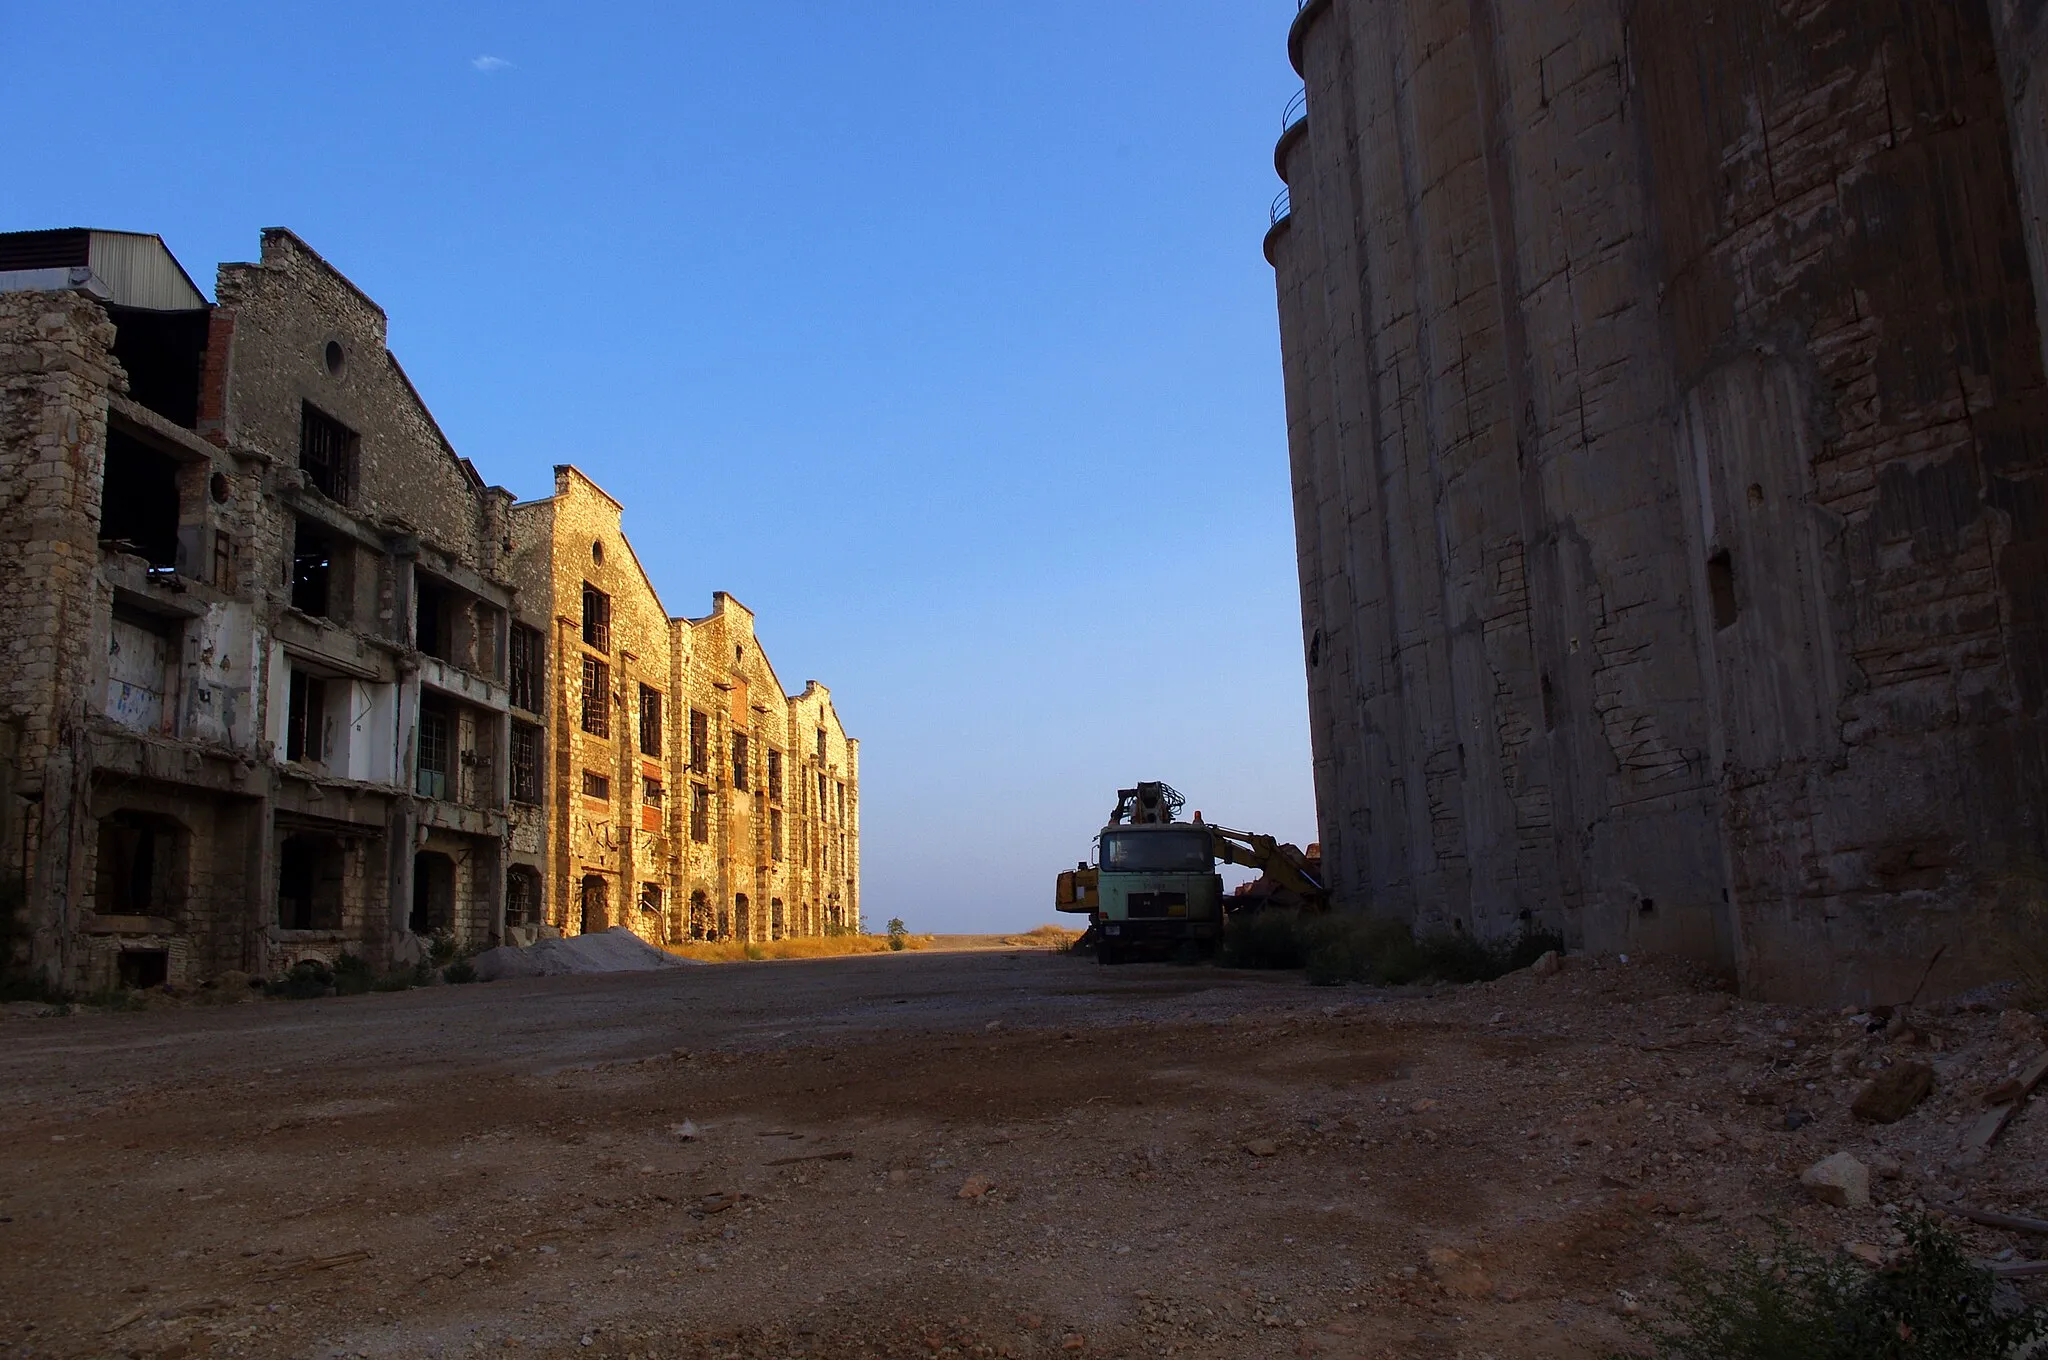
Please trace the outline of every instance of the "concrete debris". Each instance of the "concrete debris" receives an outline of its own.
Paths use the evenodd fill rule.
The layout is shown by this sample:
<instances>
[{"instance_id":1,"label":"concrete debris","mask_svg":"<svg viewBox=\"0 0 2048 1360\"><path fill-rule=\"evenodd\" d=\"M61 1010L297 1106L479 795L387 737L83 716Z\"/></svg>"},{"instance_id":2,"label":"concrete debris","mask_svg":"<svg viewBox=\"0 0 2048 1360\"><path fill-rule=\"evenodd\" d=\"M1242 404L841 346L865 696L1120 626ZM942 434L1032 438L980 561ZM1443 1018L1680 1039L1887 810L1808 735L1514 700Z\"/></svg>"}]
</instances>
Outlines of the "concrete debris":
<instances>
[{"instance_id":1,"label":"concrete debris","mask_svg":"<svg viewBox=\"0 0 2048 1360\"><path fill-rule=\"evenodd\" d=\"M480 953L473 962L480 980L489 981L511 978L650 971L667 968L691 966L697 962L680 958L648 944L623 926L557 941L542 941L523 949L504 946Z\"/></svg>"},{"instance_id":2,"label":"concrete debris","mask_svg":"<svg viewBox=\"0 0 2048 1360\"><path fill-rule=\"evenodd\" d=\"M1539 957L1529 966L1529 972L1536 977L1547 977L1556 975L1563 968L1562 959L1556 950L1550 950Z\"/></svg>"},{"instance_id":3,"label":"concrete debris","mask_svg":"<svg viewBox=\"0 0 2048 1360\"><path fill-rule=\"evenodd\" d=\"M957 1193L957 1197L963 1200L977 1200L991 1191L994 1187L993 1182L987 1178L977 1174L966 1178Z\"/></svg>"},{"instance_id":4,"label":"concrete debris","mask_svg":"<svg viewBox=\"0 0 2048 1360\"><path fill-rule=\"evenodd\" d=\"M1912 1111L1934 1089L1934 1068L1925 1062L1905 1061L1888 1068L1862 1086L1852 1104L1852 1113L1858 1118L1870 1122L1884 1124L1896 1123Z\"/></svg>"},{"instance_id":5,"label":"concrete debris","mask_svg":"<svg viewBox=\"0 0 2048 1360\"><path fill-rule=\"evenodd\" d=\"M1279 1152L1278 1144L1274 1141L1269 1139L1254 1139L1244 1144L1244 1149L1247 1154L1254 1157L1265 1158L1277 1156Z\"/></svg>"},{"instance_id":6,"label":"concrete debris","mask_svg":"<svg viewBox=\"0 0 2048 1360\"><path fill-rule=\"evenodd\" d=\"M1494 1291L1493 1281L1478 1264L1457 1250L1446 1248L1432 1248L1426 1254L1432 1274L1444 1291L1457 1297L1476 1299L1490 1296Z\"/></svg>"},{"instance_id":7,"label":"concrete debris","mask_svg":"<svg viewBox=\"0 0 2048 1360\"><path fill-rule=\"evenodd\" d=\"M1864 1208L1870 1204L1870 1173L1868 1168L1854 1156L1845 1152L1836 1154L1808 1168L1801 1176L1801 1182L1817 1201L1839 1207Z\"/></svg>"}]
</instances>

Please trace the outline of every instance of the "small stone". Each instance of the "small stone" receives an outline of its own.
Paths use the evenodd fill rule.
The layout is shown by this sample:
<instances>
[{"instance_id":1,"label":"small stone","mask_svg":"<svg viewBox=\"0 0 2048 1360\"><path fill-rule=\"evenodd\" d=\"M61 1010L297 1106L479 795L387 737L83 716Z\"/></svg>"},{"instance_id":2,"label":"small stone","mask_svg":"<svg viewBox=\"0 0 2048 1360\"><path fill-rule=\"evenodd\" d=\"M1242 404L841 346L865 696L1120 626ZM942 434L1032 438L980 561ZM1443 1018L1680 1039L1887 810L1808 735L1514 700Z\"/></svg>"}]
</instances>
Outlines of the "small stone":
<instances>
[{"instance_id":1,"label":"small stone","mask_svg":"<svg viewBox=\"0 0 2048 1360\"><path fill-rule=\"evenodd\" d=\"M986 1177L976 1174L966 1178L957 1193L958 1198L964 1200L977 1200L991 1191L994 1187L994 1183Z\"/></svg>"},{"instance_id":2,"label":"small stone","mask_svg":"<svg viewBox=\"0 0 2048 1360\"><path fill-rule=\"evenodd\" d=\"M694 1141L699 1135L700 1131L693 1121L685 1120L680 1123L669 1125L669 1133L674 1137L682 1141Z\"/></svg>"},{"instance_id":3,"label":"small stone","mask_svg":"<svg viewBox=\"0 0 2048 1360\"><path fill-rule=\"evenodd\" d=\"M1254 1157L1264 1158L1278 1156L1279 1148L1275 1141L1267 1139L1256 1139L1248 1142L1244 1145L1245 1152Z\"/></svg>"},{"instance_id":4,"label":"small stone","mask_svg":"<svg viewBox=\"0 0 2048 1360\"><path fill-rule=\"evenodd\" d=\"M2008 1009L2001 1013L1997 1028L2000 1035L2005 1038L2025 1042L2039 1042L2043 1039L2044 1027L2041 1019L2028 1011L2017 1009Z\"/></svg>"},{"instance_id":5,"label":"small stone","mask_svg":"<svg viewBox=\"0 0 2048 1360\"><path fill-rule=\"evenodd\" d=\"M1814 1122L1815 1117L1811 1112L1801 1109L1794 1108L1787 1111L1784 1117L1784 1126L1787 1131L1796 1131Z\"/></svg>"},{"instance_id":6,"label":"small stone","mask_svg":"<svg viewBox=\"0 0 2048 1360\"><path fill-rule=\"evenodd\" d=\"M1839 1207L1862 1208L1869 1206L1869 1169L1849 1153L1840 1152L1811 1166L1800 1177L1801 1182L1817 1201Z\"/></svg>"},{"instance_id":7,"label":"small stone","mask_svg":"<svg viewBox=\"0 0 2048 1360\"><path fill-rule=\"evenodd\" d=\"M1064 1336L1061 1343L1061 1350L1071 1352L1077 1352L1086 1348L1086 1338L1080 1333L1069 1333Z\"/></svg>"},{"instance_id":8,"label":"small stone","mask_svg":"<svg viewBox=\"0 0 2048 1360\"><path fill-rule=\"evenodd\" d=\"M1551 950L1540 956L1529 967L1529 972L1536 977L1551 977L1561 971L1562 961L1557 951Z\"/></svg>"},{"instance_id":9,"label":"small stone","mask_svg":"<svg viewBox=\"0 0 2048 1360\"><path fill-rule=\"evenodd\" d=\"M1903 1174L1903 1167L1899 1160L1886 1154L1879 1153L1871 1156L1869 1163L1872 1172L1880 1178L1888 1180L1897 1179Z\"/></svg>"},{"instance_id":10,"label":"small stone","mask_svg":"<svg viewBox=\"0 0 2048 1360\"><path fill-rule=\"evenodd\" d=\"M1494 1290L1493 1283L1480 1266L1461 1252L1448 1248L1432 1248L1426 1254L1432 1274L1447 1293L1464 1298L1476 1299L1490 1296Z\"/></svg>"},{"instance_id":11,"label":"small stone","mask_svg":"<svg viewBox=\"0 0 2048 1360\"><path fill-rule=\"evenodd\" d=\"M907 1184L909 1177L907 1170L899 1168L890 1170L887 1176L888 1183L893 1186L901 1186Z\"/></svg>"},{"instance_id":12,"label":"small stone","mask_svg":"<svg viewBox=\"0 0 2048 1360\"><path fill-rule=\"evenodd\" d=\"M1413 1102L1409 1108L1411 1113L1420 1114L1433 1110L1438 1107L1438 1102L1432 1098L1422 1098Z\"/></svg>"},{"instance_id":13,"label":"small stone","mask_svg":"<svg viewBox=\"0 0 2048 1360\"><path fill-rule=\"evenodd\" d=\"M1859 1119L1882 1124L1895 1123L1911 1112L1931 1091L1934 1083L1934 1069L1924 1062L1909 1061L1899 1063L1885 1070L1862 1086L1852 1104L1852 1111Z\"/></svg>"},{"instance_id":14,"label":"small stone","mask_svg":"<svg viewBox=\"0 0 2048 1360\"><path fill-rule=\"evenodd\" d=\"M1844 1253L1871 1266L1881 1266L1885 1260L1885 1253L1882 1248L1874 1244L1859 1242L1850 1242L1843 1245Z\"/></svg>"}]
</instances>

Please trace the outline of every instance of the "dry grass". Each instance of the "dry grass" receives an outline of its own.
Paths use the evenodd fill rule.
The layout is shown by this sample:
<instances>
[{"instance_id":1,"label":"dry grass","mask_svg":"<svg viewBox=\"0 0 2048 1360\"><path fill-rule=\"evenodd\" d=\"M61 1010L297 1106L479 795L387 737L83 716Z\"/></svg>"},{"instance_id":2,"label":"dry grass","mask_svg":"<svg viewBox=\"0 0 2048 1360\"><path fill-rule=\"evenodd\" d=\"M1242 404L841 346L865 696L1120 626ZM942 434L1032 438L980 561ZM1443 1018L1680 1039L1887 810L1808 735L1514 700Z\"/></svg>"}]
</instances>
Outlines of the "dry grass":
<instances>
[{"instance_id":1,"label":"dry grass","mask_svg":"<svg viewBox=\"0 0 2048 1360\"><path fill-rule=\"evenodd\" d=\"M716 942L696 942L666 946L668 952L696 961L718 963L771 960L825 958L891 952L890 940L884 935L841 935L836 936L787 939L761 942L724 941ZM906 937L905 947L914 950L930 947L931 936L913 936Z\"/></svg>"},{"instance_id":2,"label":"dry grass","mask_svg":"<svg viewBox=\"0 0 2048 1360\"><path fill-rule=\"evenodd\" d=\"M1001 941L1007 945L1019 947L1032 947L1059 950L1069 949L1081 936L1083 931L1046 923L1023 933L1004 936Z\"/></svg>"}]
</instances>

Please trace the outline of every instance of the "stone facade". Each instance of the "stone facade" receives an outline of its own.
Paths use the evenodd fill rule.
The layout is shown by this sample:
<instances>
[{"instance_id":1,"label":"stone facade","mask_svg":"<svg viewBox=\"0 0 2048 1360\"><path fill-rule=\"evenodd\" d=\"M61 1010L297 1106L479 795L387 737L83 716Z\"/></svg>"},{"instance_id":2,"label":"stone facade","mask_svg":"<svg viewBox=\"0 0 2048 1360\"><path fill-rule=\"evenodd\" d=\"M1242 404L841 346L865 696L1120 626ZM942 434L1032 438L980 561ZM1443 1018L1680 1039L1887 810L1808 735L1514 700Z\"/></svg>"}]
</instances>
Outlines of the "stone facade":
<instances>
[{"instance_id":1,"label":"stone facade","mask_svg":"<svg viewBox=\"0 0 2048 1360\"><path fill-rule=\"evenodd\" d=\"M544 659L536 720L544 736L543 775L526 786L535 821L545 827L546 924L570 934L624 924L655 944L718 938L760 941L858 929L858 743L847 738L824 688L813 681L800 696L788 697L754 635L753 614L723 592L703 619L670 617L622 531L622 506L572 466L557 467L555 495L511 507L512 569L522 606L550 621L543 635L530 639Z\"/></svg>"},{"instance_id":2,"label":"stone facade","mask_svg":"<svg viewBox=\"0 0 2048 1360\"><path fill-rule=\"evenodd\" d=\"M656 941L694 934L688 904L701 893L702 919L749 940L857 922L857 757L819 687L786 700L752 637L751 616L722 596L706 620L670 620L619 533L619 505L566 468L552 499L521 508L455 453L389 349L384 311L291 232L271 229L256 263L223 265L211 305L155 237L81 230L0 235L0 645L0 882L24 930L14 958L66 990L193 982L233 970L274 977L302 959L354 954L380 970L413 966L438 936L462 948L623 922ZM815 871L771 842L783 799L734 790L729 759L692 773L685 751L690 707L714 713L717 740L749 736L748 790L762 788L770 750L795 765L798 715L832 779L831 820L800 824L798 844L831 848ZM567 721L581 697L581 654L608 659L609 743ZM620 611L606 648L582 647L582 582L600 583ZM636 746L643 683L676 706L649 756ZM690 845L690 800L664 791L708 790L712 839ZM567 885L606 875L612 891L588 913ZM582 796L586 770L608 780L602 800Z\"/></svg>"},{"instance_id":3,"label":"stone facade","mask_svg":"<svg viewBox=\"0 0 2048 1360\"><path fill-rule=\"evenodd\" d=\"M1537 921L1595 949L1665 951L1727 967L1757 994L1892 1002L1995 970L2001 884L2048 861L2044 552L2048 552L2048 401L2034 283L2048 267L2041 223L2048 159L2037 108L2040 6L1911 0L1876 11L1848 0L1658 4L1308 0L1289 35L1308 110L1275 150L1291 200L1265 241L1279 295L1321 842L1340 902L1496 936Z\"/></svg>"}]
</instances>

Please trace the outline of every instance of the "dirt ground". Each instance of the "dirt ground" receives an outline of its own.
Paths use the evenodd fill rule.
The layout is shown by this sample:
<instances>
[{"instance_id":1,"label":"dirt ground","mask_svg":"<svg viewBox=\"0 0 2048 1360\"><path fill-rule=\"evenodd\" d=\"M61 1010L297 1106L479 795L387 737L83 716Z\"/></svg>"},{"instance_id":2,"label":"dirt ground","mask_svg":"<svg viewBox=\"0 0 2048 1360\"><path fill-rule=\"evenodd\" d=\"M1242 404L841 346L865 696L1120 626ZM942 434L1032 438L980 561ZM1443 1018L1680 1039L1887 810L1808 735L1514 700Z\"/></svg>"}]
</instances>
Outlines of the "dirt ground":
<instances>
[{"instance_id":1,"label":"dirt ground","mask_svg":"<svg viewBox=\"0 0 2048 1360\"><path fill-rule=\"evenodd\" d=\"M1676 1251L1714 1260L1781 1220L1819 1247L1888 1251L1900 1207L1954 1203L2048 1216L2048 1114L2026 1108L1985 1158L1956 1154L1984 1093L2040 1049L2039 1021L1984 1005L1918 1009L1897 1020L1742 1003L1665 969L1572 959L1560 974L1429 992L1309 988L1298 975L1132 966L1018 951L910 954L515 981L333 999L46 1017L12 1006L0 1031L0 1357L789 1357L991 1355L1593 1357L1628 1341L1627 1314L1656 1305ZM1935 1093L1900 1124L1861 1124L1847 1104L1869 1069L1910 1056L1935 1064ZM1799 1170L1844 1148L1879 1168L1870 1209L1824 1208L1798 1186ZM1986 1255L2040 1245L1972 1228Z\"/></svg>"}]
</instances>

